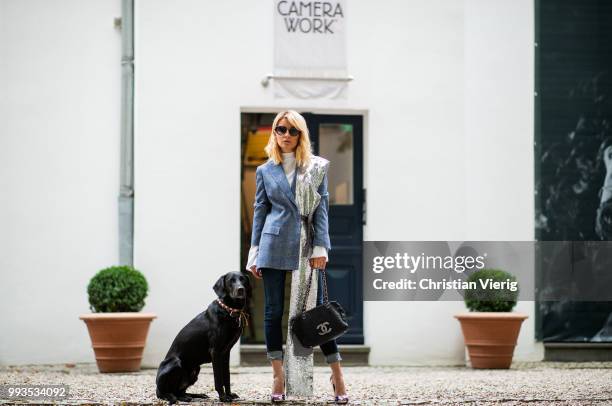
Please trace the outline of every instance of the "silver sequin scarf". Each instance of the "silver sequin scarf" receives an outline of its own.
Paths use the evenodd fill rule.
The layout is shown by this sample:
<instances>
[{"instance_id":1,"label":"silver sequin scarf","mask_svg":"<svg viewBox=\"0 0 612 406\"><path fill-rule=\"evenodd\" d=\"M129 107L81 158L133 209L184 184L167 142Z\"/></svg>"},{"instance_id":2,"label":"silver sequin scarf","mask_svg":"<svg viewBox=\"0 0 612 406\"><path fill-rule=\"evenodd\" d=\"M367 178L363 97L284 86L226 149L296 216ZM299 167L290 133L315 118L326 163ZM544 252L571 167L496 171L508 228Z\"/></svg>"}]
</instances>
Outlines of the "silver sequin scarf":
<instances>
[{"instance_id":1,"label":"silver sequin scarf","mask_svg":"<svg viewBox=\"0 0 612 406\"><path fill-rule=\"evenodd\" d=\"M303 303L308 279L313 271L310 267L309 258L312 252L312 240L314 236L314 228L307 225L312 225L313 215L319 205L321 197L317 191L325 175L329 165L329 161L321 157L313 156L308 166L304 168L296 168L297 173L295 198L301 218L299 269L292 271L289 319L301 311L301 304ZM289 325L288 330L284 363L286 390L287 395L294 396L313 396L313 350L302 346L298 339L294 337ZM318 274L313 276L310 292L306 301L307 310L315 307L316 302Z\"/></svg>"}]
</instances>

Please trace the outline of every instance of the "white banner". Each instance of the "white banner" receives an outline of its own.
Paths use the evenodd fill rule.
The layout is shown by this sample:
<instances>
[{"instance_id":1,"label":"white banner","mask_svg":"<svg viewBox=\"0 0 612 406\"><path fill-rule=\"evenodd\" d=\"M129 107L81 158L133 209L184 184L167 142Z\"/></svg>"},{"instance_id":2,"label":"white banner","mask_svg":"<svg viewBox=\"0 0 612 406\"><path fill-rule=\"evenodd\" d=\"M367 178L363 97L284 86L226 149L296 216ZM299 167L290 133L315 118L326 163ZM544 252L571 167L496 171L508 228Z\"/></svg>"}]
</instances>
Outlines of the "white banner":
<instances>
[{"instance_id":1,"label":"white banner","mask_svg":"<svg viewBox=\"0 0 612 406\"><path fill-rule=\"evenodd\" d=\"M346 65L346 0L312 1L300 1L274 0L275 49L274 56L274 92L276 97L289 97L306 99L323 98L346 98L347 81L341 79L348 76Z\"/></svg>"}]
</instances>

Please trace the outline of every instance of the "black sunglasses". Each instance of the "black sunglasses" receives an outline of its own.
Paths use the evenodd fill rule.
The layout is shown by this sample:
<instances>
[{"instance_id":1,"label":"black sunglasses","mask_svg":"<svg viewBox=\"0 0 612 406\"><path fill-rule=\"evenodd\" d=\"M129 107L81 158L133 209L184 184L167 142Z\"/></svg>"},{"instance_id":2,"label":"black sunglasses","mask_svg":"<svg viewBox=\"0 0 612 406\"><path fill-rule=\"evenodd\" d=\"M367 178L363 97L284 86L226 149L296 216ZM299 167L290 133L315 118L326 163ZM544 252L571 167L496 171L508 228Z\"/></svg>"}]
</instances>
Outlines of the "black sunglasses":
<instances>
[{"instance_id":1,"label":"black sunglasses","mask_svg":"<svg viewBox=\"0 0 612 406\"><path fill-rule=\"evenodd\" d=\"M301 133L301 131L295 127L290 127L292 128L287 129L287 127L279 125L280 126L276 126L275 131L278 135L284 135L288 130L290 135L295 137Z\"/></svg>"}]
</instances>

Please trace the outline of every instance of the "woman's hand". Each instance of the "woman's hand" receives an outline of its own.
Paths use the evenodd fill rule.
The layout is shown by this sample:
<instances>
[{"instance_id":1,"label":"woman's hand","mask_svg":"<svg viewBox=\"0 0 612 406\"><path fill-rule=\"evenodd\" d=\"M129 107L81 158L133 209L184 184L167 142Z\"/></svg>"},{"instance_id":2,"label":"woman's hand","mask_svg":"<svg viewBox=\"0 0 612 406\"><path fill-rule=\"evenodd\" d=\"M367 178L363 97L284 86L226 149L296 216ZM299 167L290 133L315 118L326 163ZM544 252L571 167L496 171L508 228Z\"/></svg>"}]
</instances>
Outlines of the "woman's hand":
<instances>
[{"instance_id":1,"label":"woman's hand","mask_svg":"<svg viewBox=\"0 0 612 406\"><path fill-rule=\"evenodd\" d=\"M326 263L327 262L325 257L312 257L314 258L310 258L309 263L310 261L310 267L313 269L325 269Z\"/></svg>"},{"instance_id":2,"label":"woman's hand","mask_svg":"<svg viewBox=\"0 0 612 406\"><path fill-rule=\"evenodd\" d=\"M249 270L254 276L255 278L260 279L262 278L262 275L261 270L257 269L255 264Z\"/></svg>"}]
</instances>

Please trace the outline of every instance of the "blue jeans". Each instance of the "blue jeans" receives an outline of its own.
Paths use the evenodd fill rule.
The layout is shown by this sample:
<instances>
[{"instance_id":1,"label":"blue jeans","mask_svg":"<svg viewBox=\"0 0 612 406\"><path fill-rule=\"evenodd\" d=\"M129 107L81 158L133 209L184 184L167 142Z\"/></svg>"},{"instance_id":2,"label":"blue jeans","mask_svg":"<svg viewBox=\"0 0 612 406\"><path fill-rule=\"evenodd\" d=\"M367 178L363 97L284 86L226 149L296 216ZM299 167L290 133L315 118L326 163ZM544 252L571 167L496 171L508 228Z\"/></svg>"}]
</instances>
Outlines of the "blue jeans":
<instances>
[{"instance_id":1,"label":"blue jeans","mask_svg":"<svg viewBox=\"0 0 612 406\"><path fill-rule=\"evenodd\" d=\"M267 358L270 360L283 360L282 335L282 318L284 310L285 286L285 282L286 274L291 271L268 268L261 268L264 284L265 301L264 320L265 338L267 350ZM320 345L321 350L328 364L341 360L337 344L335 340L331 340ZM317 291L317 305L323 304L323 296L321 287ZM318 287L322 286L322 273L318 272Z\"/></svg>"}]
</instances>

